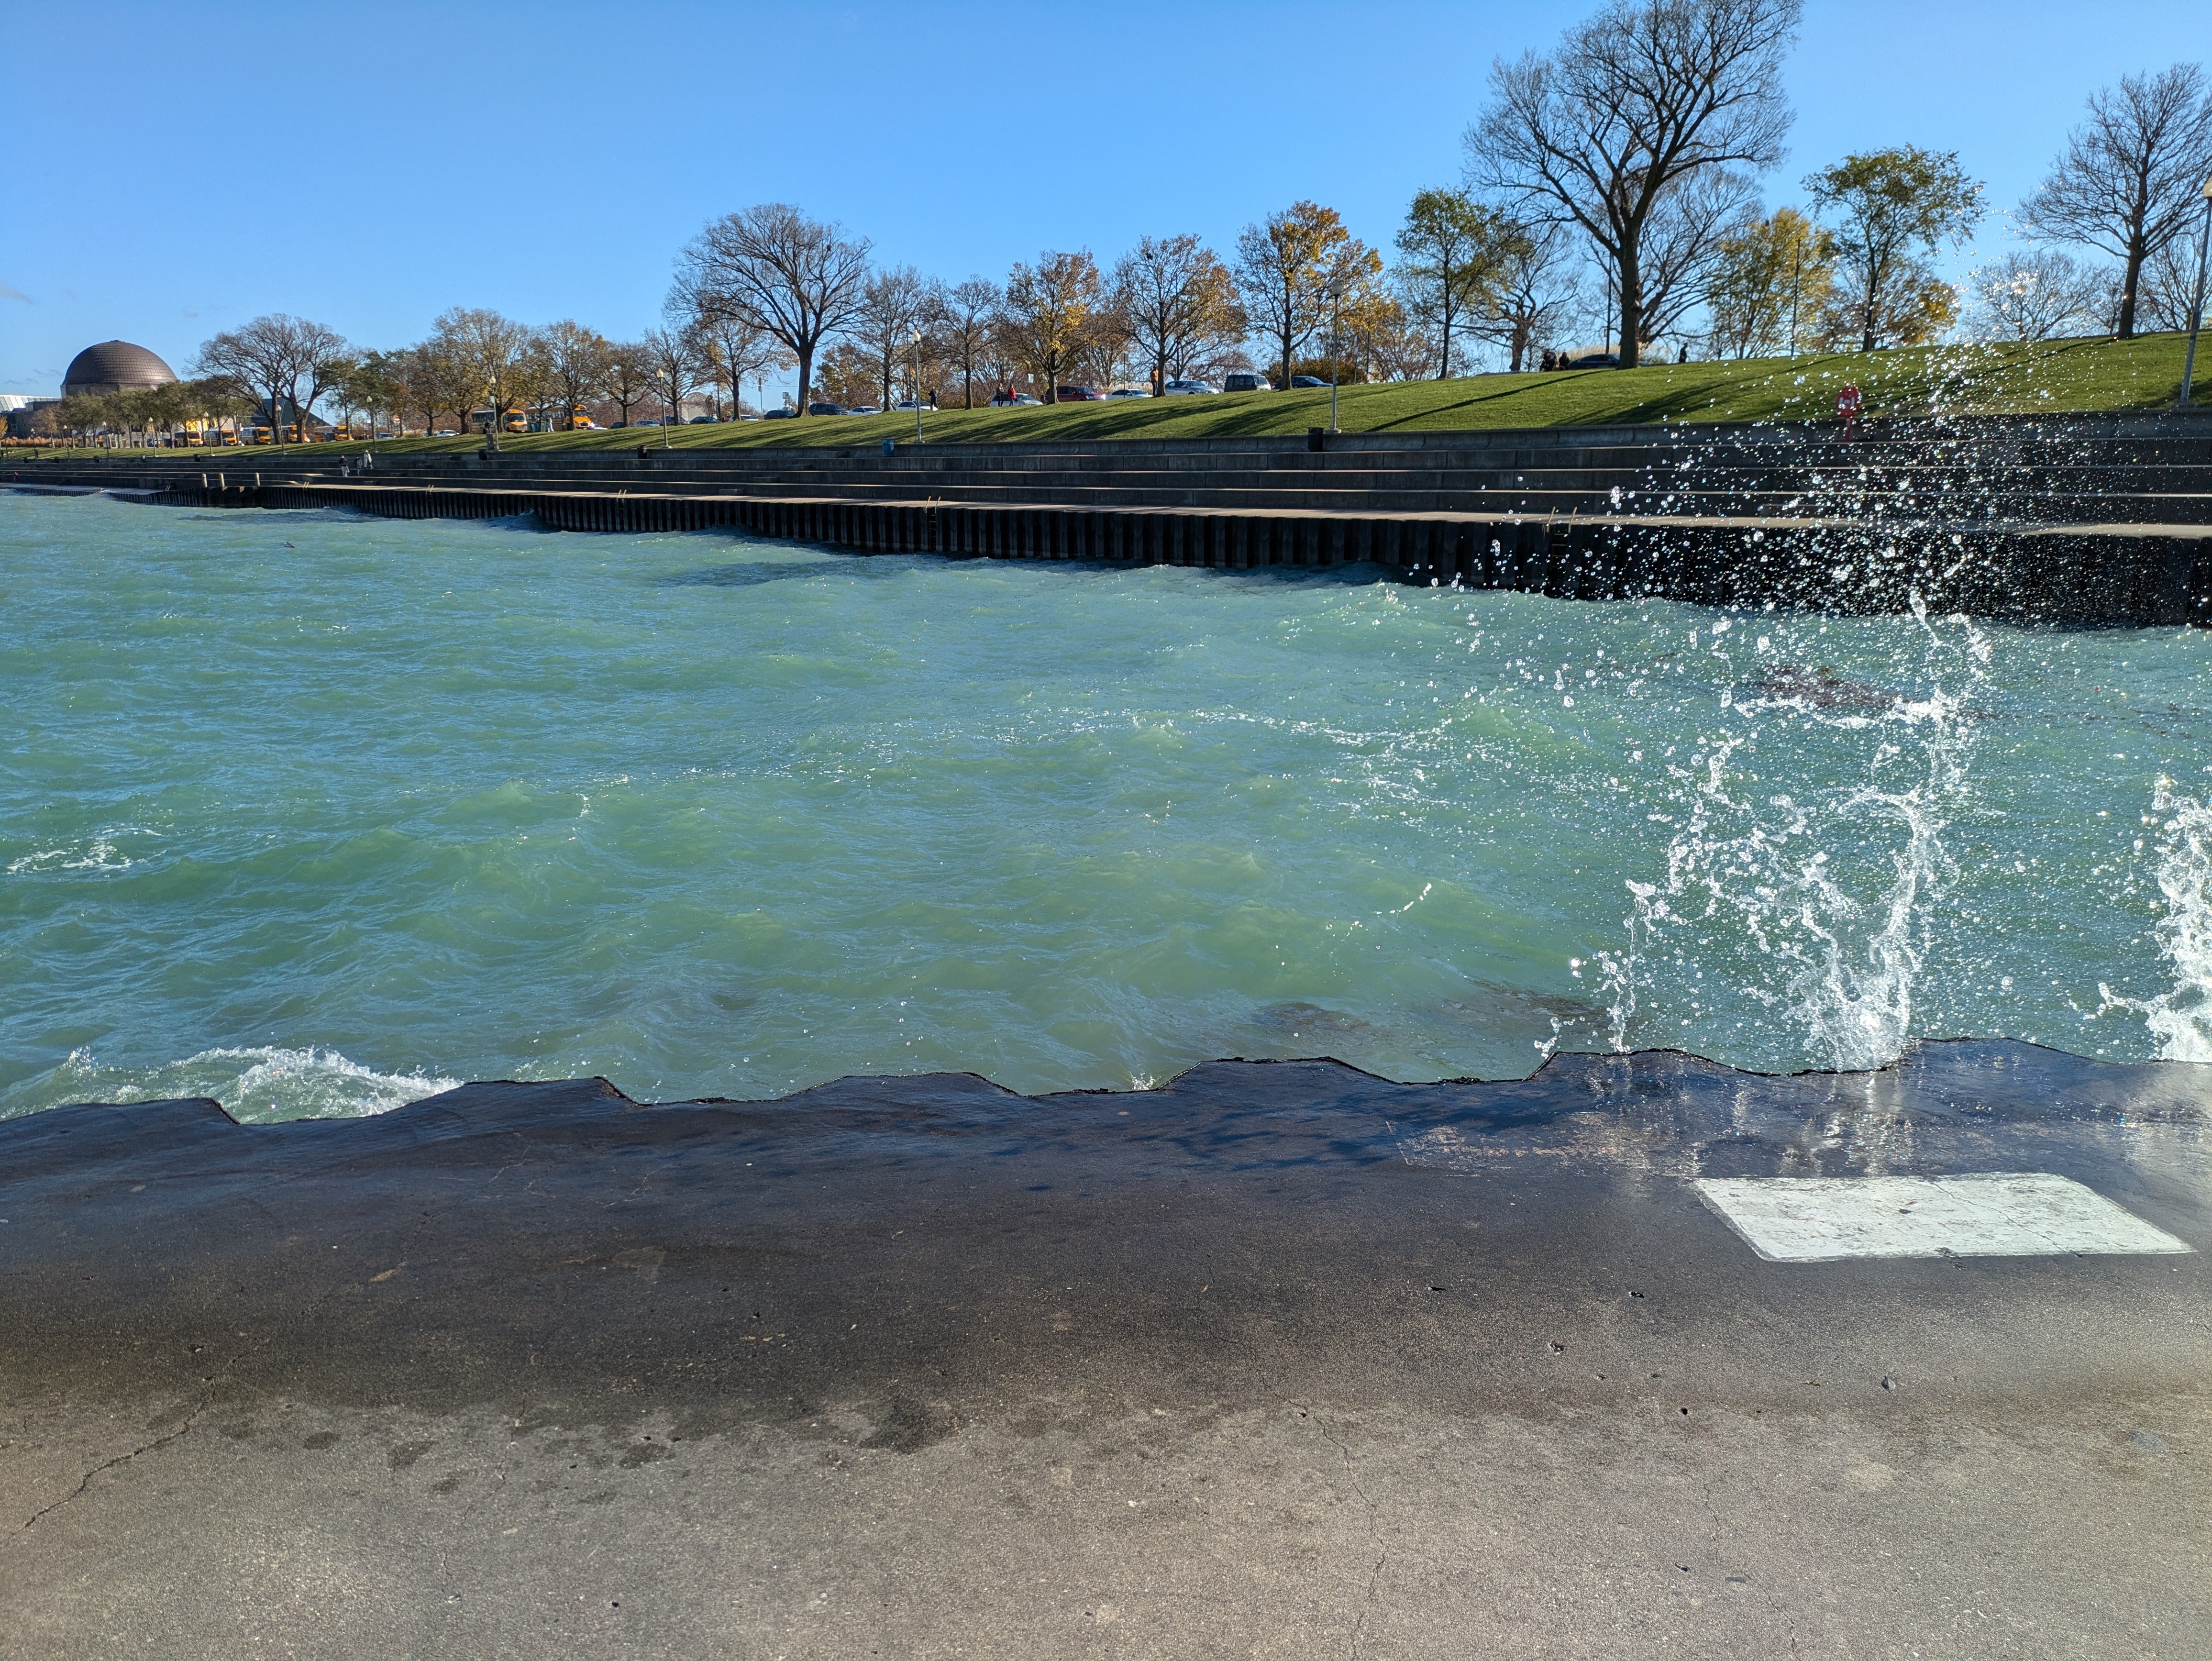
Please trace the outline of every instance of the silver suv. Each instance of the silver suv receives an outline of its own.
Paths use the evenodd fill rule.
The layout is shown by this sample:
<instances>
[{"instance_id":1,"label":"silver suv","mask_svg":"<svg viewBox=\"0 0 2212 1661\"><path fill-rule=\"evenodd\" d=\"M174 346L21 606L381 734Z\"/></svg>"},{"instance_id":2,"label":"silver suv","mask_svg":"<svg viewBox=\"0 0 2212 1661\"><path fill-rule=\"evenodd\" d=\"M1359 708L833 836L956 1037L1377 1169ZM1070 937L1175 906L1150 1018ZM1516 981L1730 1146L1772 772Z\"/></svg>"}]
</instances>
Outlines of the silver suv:
<instances>
[{"instance_id":1,"label":"silver suv","mask_svg":"<svg viewBox=\"0 0 2212 1661\"><path fill-rule=\"evenodd\" d=\"M1255 372L1236 372L1224 375L1222 384L1222 392L1230 393L1273 390L1272 384L1267 375Z\"/></svg>"}]
</instances>

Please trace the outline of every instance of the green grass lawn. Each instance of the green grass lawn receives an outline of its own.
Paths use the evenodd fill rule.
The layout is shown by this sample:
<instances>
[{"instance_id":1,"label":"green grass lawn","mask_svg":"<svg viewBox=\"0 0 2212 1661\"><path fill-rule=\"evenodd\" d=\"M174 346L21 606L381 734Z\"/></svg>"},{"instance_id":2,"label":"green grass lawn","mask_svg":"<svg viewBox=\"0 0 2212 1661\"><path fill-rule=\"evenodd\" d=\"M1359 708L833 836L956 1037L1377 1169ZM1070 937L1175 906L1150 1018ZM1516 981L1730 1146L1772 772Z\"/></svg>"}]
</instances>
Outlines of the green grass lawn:
<instances>
[{"instance_id":1,"label":"green grass lawn","mask_svg":"<svg viewBox=\"0 0 2212 1661\"><path fill-rule=\"evenodd\" d=\"M1339 423L1350 432L1832 417L1839 387L1856 383L1868 416L2126 411L2169 406L2179 392L2185 338L2167 333L2127 341L2074 340L2033 344L1963 345L1649 367L1630 371L1598 369L1344 387L1340 393ZM1297 434L1328 422L1329 393L1325 390L925 413L922 426L927 441L955 442ZM910 414L684 426L668 434L673 448L874 445L887 437L910 443L915 425ZM659 429L504 436L501 447L517 452L661 446ZM389 440L377 447L388 452L473 451L483 441L472 438ZM2201 343L2194 394L2212 403L2212 343ZM348 454L367 447L359 443L292 447L290 453ZM239 459L256 450L201 452Z\"/></svg>"}]
</instances>

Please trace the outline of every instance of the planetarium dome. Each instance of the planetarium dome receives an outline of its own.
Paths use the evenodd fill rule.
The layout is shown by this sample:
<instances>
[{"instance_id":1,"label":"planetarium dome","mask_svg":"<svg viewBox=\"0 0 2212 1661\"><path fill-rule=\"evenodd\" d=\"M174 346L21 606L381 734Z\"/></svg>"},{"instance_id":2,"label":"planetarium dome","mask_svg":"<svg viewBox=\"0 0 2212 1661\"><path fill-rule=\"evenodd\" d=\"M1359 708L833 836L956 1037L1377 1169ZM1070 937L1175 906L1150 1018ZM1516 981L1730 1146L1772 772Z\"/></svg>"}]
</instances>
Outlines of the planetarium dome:
<instances>
[{"instance_id":1,"label":"planetarium dome","mask_svg":"<svg viewBox=\"0 0 2212 1661\"><path fill-rule=\"evenodd\" d=\"M158 356L143 347L118 339L86 348L75 357L64 375L63 396L98 395L173 384L179 377Z\"/></svg>"}]
</instances>

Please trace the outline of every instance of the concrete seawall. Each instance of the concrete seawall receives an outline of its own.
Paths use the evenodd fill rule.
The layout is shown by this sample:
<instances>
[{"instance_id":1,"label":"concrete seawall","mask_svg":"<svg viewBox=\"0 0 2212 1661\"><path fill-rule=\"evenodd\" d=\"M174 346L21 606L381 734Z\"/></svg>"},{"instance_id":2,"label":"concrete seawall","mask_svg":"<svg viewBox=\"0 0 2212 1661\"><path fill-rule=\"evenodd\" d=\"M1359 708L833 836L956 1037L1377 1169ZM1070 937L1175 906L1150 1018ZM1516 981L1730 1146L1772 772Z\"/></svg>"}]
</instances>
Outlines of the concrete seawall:
<instances>
[{"instance_id":1,"label":"concrete seawall","mask_svg":"<svg viewBox=\"0 0 2212 1661\"><path fill-rule=\"evenodd\" d=\"M1765 604L1861 613L1901 611L1917 592L1932 606L2019 619L2128 625L2212 623L2212 535L2201 526L2060 526L1933 527L1917 538L1875 521L1465 514L1357 514L1266 510L1085 508L605 491L541 491L386 485L344 481L159 490L148 497L166 506L344 508L383 517L481 519L529 515L550 528L568 532L653 533L725 528L869 554L1099 562L1235 569L1369 568L1383 578L1588 599L1659 598L1709 605Z\"/></svg>"},{"instance_id":2,"label":"concrete seawall","mask_svg":"<svg viewBox=\"0 0 2212 1661\"><path fill-rule=\"evenodd\" d=\"M1328 435L1325 442L1275 439L841 448L407 454L343 464L264 453L15 469L15 488L102 489L167 506L349 510L393 518L532 518L561 532L649 533L723 529L871 554L1164 564L1240 570L1364 569L1382 578L1589 599L1660 598L1703 604L1892 613L1913 603L2022 622L2135 626L2212 624L2212 425L2142 417L1893 428L1850 445L1820 430L1615 429L1513 433Z\"/></svg>"}]
</instances>

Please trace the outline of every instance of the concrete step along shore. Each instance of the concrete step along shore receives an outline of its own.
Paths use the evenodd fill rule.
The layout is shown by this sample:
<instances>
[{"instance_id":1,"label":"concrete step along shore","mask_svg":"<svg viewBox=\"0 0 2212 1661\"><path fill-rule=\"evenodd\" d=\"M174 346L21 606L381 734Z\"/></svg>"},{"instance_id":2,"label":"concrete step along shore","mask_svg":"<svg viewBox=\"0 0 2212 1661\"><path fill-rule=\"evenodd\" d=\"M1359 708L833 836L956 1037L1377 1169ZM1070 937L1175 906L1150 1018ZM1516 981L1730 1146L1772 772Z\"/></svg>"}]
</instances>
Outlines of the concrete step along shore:
<instances>
[{"instance_id":1,"label":"concrete step along shore","mask_svg":"<svg viewBox=\"0 0 2212 1661\"><path fill-rule=\"evenodd\" d=\"M1656 596L1712 605L1774 604L1849 611L1893 611L1911 601L2020 620L2130 624L2212 624L2212 419L2139 416L1881 424L1846 441L1832 425L1654 427L1187 440L720 450L542 451L381 455L366 468L264 450L13 467L17 488L106 489L166 505L349 509L396 518L532 516L566 531L656 532L724 528L874 553L1181 564L1233 569L1367 567L1401 579L1592 599Z\"/></svg>"}]
</instances>

